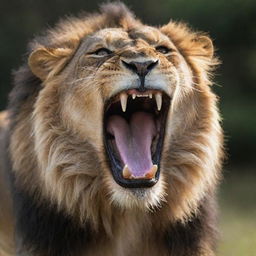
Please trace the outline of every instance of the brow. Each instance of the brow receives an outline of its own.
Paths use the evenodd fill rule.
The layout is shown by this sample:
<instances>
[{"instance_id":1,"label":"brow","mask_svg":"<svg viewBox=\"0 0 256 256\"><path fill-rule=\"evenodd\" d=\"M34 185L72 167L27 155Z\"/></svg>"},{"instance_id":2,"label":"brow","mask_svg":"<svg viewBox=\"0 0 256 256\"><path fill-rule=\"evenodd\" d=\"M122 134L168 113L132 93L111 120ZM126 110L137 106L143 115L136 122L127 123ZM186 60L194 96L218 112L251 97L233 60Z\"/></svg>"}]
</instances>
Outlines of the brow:
<instances>
[{"instance_id":1,"label":"brow","mask_svg":"<svg viewBox=\"0 0 256 256\"><path fill-rule=\"evenodd\" d=\"M116 39L111 42L112 45L116 48L122 48L128 46L134 46L135 43L134 40L127 39L121 38L117 39Z\"/></svg>"},{"instance_id":2,"label":"brow","mask_svg":"<svg viewBox=\"0 0 256 256\"><path fill-rule=\"evenodd\" d=\"M129 37L134 40L138 39L142 39L146 41L148 43L152 45L155 44L157 44L159 40L159 39L158 35L156 40L156 36L152 36L152 35L148 33L144 33L140 31L130 31L129 33Z\"/></svg>"}]
</instances>

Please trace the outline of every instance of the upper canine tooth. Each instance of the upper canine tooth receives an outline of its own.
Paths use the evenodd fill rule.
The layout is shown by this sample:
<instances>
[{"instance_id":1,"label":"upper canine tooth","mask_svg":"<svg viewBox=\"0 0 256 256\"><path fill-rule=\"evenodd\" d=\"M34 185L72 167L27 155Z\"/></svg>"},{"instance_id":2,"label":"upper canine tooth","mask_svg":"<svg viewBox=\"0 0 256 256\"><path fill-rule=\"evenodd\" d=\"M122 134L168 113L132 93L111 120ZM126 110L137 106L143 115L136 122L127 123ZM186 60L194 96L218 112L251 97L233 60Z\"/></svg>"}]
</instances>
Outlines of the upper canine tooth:
<instances>
[{"instance_id":1,"label":"upper canine tooth","mask_svg":"<svg viewBox=\"0 0 256 256\"><path fill-rule=\"evenodd\" d=\"M157 107L158 111L160 111L162 106L162 94L158 92L158 93L155 94L156 104L157 102Z\"/></svg>"},{"instance_id":2,"label":"upper canine tooth","mask_svg":"<svg viewBox=\"0 0 256 256\"><path fill-rule=\"evenodd\" d=\"M152 99L152 93L150 93L149 96L150 99Z\"/></svg>"},{"instance_id":3,"label":"upper canine tooth","mask_svg":"<svg viewBox=\"0 0 256 256\"><path fill-rule=\"evenodd\" d=\"M132 95L132 99L135 99L136 98L136 94L134 92Z\"/></svg>"},{"instance_id":4,"label":"upper canine tooth","mask_svg":"<svg viewBox=\"0 0 256 256\"><path fill-rule=\"evenodd\" d=\"M120 98L122 110L124 113L126 110L127 105L127 101L128 95L125 93L121 93L120 96Z\"/></svg>"}]
</instances>

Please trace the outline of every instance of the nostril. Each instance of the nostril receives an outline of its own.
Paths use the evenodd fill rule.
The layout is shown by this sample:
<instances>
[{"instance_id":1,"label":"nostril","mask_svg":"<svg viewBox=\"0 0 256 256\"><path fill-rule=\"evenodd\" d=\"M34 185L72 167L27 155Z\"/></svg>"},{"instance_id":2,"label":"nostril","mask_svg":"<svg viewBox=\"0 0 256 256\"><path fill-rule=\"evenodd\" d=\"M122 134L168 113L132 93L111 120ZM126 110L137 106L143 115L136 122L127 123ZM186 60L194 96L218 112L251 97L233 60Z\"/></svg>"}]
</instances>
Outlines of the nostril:
<instances>
[{"instance_id":1,"label":"nostril","mask_svg":"<svg viewBox=\"0 0 256 256\"><path fill-rule=\"evenodd\" d=\"M147 69L148 71L152 70L155 66L157 66L159 61L158 60L154 62L152 60L152 62L148 64Z\"/></svg>"},{"instance_id":2,"label":"nostril","mask_svg":"<svg viewBox=\"0 0 256 256\"><path fill-rule=\"evenodd\" d=\"M132 62L128 63L122 60L122 62L127 69L128 67L128 69L137 73L137 66Z\"/></svg>"}]
</instances>

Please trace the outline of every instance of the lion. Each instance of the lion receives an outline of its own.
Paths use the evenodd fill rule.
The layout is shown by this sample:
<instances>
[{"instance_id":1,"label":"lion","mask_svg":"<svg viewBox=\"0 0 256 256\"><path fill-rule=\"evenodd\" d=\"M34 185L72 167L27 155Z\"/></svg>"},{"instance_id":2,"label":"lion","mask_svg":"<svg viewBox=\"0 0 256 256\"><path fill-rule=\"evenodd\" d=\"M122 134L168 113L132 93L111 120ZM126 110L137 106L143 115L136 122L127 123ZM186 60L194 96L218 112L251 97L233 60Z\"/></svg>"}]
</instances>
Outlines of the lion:
<instances>
[{"instance_id":1,"label":"lion","mask_svg":"<svg viewBox=\"0 0 256 256\"><path fill-rule=\"evenodd\" d=\"M0 173L1 177L0 244L1 255L52 256L103 256L157 255L166 256L215 256L217 234L216 215L216 190L220 179L223 154L223 138L218 107L218 99L212 90L212 73L219 61L215 55L212 41L206 33L192 31L186 24L171 21L166 25L159 27L144 25L123 3L109 3L101 6L100 12L91 15L67 18L30 43L27 61L14 75L14 87L10 95L7 110L1 120L1 154Z\"/></svg>"}]
</instances>

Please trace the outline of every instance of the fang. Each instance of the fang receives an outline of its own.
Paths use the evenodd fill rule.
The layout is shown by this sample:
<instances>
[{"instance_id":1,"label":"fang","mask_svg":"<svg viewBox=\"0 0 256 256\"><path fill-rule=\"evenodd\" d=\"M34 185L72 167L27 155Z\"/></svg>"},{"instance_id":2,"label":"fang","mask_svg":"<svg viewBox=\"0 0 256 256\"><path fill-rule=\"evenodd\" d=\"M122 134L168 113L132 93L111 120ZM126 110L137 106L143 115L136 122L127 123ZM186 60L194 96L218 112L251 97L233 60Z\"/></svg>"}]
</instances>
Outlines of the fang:
<instances>
[{"instance_id":1,"label":"fang","mask_svg":"<svg viewBox=\"0 0 256 256\"><path fill-rule=\"evenodd\" d=\"M126 93L122 93L121 95L120 93L120 100L123 113L124 112L126 112L127 103L127 99L128 97Z\"/></svg>"},{"instance_id":2,"label":"fang","mask_svg":"<svg viewBox=\"0 0 256 256\"><path fill-rule=\"evenodd\" d=\"M156 95L155 93L155 97L158 111L160 111L162 106L162 94L161 93L157 93Z\"/></svg>"}]
</instances>

